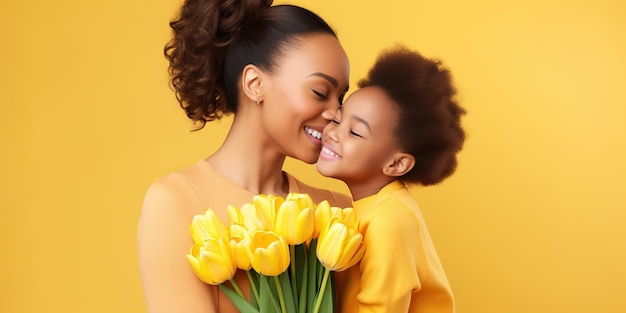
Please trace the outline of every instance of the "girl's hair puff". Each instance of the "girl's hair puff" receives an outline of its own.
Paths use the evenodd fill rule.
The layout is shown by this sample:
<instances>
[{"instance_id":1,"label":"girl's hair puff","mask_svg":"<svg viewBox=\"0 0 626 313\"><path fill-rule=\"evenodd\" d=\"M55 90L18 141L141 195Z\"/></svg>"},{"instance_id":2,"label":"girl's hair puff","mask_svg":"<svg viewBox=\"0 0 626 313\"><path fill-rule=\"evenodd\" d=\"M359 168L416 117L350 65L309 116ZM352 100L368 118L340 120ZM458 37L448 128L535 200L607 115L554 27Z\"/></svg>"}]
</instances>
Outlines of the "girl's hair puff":
<instances>
[{"instance_id":1,"label":"girl's hair puff","mask_svg":"<svg viewBox=\"0 0 626 313\"><path fill-rule=\"evenodd\" d=\"M457 166L457 153L462 149L465 138L465 132L461 125L461 118L466 112L457 102L455 89L450 72L438 60L425 58L417 52L401 46L382 52L364 80L359 81L359 87L375 86L382 89L393 101L398 113L398 120L394 130L394 134L402 148L416 159L415 166L399 179L405 182L433 186L453 174Z\"/></svg>"}]
</instances>

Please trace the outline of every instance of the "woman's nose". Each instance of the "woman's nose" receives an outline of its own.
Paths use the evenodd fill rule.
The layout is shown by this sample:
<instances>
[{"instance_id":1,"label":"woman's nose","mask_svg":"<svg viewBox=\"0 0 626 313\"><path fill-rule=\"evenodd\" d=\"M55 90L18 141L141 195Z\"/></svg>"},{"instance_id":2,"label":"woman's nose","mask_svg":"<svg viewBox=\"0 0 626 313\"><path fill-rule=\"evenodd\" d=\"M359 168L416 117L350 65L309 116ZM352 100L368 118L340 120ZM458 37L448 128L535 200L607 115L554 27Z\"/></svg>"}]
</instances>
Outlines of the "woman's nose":
<instances>
[{"instance_id":1,"label":"woman's nose","mask_svg":"<svg viewBox=\"0 0 626 313\"><path fill-rule=\"evenodd\" d=\"M327 109L322 112L322 116L325 120L329 121L332 120L335 115L337 110L335 109Z\"/></svg>"}]
</instances>

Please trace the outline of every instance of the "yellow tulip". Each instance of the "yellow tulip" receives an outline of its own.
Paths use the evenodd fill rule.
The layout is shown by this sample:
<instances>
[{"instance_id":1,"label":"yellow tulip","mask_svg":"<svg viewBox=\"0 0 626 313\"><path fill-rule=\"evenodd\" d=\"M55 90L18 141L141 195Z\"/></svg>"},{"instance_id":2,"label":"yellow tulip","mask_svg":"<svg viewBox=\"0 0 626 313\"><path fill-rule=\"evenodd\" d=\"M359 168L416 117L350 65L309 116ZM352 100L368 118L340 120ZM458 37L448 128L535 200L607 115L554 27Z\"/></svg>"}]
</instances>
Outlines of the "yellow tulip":
<instances>
[{"instance_id":1,"label":"yellow tulip","mask_svg":"<svg viewBox=\"0 0 626 313\"><path fill-rule=\"evenodd\" d=\"M267 231L267 232L260 231L254 233L251 241L246 250L253 268L258 272L267 276L278 276L286 270L290 262L290 253L288 244L283 238L275 233Z\"/></svg>"},{"instance_id":2,"label":"yellow tulip","mask_svg":"<svg viewBox=\"0 0 626 313\"><path fill-rule=\"evenodd\" d=\"M197 276L205 283L213 285L217 285L222 283L227 280L231 279L234 275L236 270L236 265L231 255L229 245L221 238L208 238L201 244L194 244L187 256L188 260Z\"/></svg>"},{"instance_id":3,"label":"yellow tulip","mask_svg":"<svg viewBox=\"0 0 626 313\"><path fill-rule=\"evenodd\" d=\"M352 266L361 260L365 251L364 249L363 238L355 224L351 224L351 217L349 217L348 223L344 223L344 221L338 218L333 218L321 231L316 251L317 256L321 264L329 270L336 271L342 271Z\"/></svg>"},{"instance_id":4,"label":"yellow tulip","mask_svg":"<svg viewBox=\"0 0 626 313\"><path fill-rule=\"evenodd\" d=\"M197 215L193 217L192 222L190 229L191 234L194 244L203 244L207 239L212 238L222 238L227 241L229 237L227 228L221 220L217 216L213 210L208 209L204 215Z\"/></svg>"},{"instance_id":5,"label":"yellow tulip","mask_svg":"<svg viewBox=\"0 0 626 313\"><path fill-rule=\"evenodd\" d=\"M289 193L285 199L285 201L294 201L298 202L298 205L303 208L310 208L314 210L315 206L312 199L309 194L303 193Z\"/></svg>"},{"instance_id":6,"label":"yellow tulip","mask_svg":"<svg viewBox=\"0 0 626 313\"><path fill-rule=\"evenodd\" d=\"M251 240L251 236L248 230L243 226L236 224L232 224L229 228L230 238L230 242L231 252L235 261L237 268L244 270L249 270L252 266L250 262L250 258L246 252L247 248L250 244Z\"/></svg>"},{"instance_id":7,"label":"yellow tulip","mask_svg":"<svg viewBox=\"0 0 626 313\"><path fill-rule=\"evenodd\" d=\"M276 212L276 208L282 203L283 198L270 195L264 195L262 194L253 196L253 202L242 205L239 210L230 206L227 208L231 222L245 226L250 231L273 231Z\"/></svg>"},{"instance_id":8,"label":"yellow tulip","mask_svg":"<svg viewBox=\"0 0 626 313\"><path fill-rule=\"evenodd\" d=\"M314 231L312 235L313 238L318 238L321 231L332 218L337 217L342 218L342 209L338 207L331 207L327 200L324 200L318 204L315 209L315 216Z\"/></svg>"},{"instance_id":9,"label":"yellow tulip","mask_svg":"<svg viewBox=\"0 0 626 313\"><path fill-rule=\"evenodd\" d=\"M238 225L244 225L244 221L243 216L240 210L234 206L228 204L227 208L227 212L229 223L229 225L237 224Z\"/></svg>"},{"instance_id":10,"label":"yellow tulip","mask_svg":"<svg viewBox=\"0 0 626 313\"><path fill-rule=\"evenodd\" d=\"M314 229L314 213L312 203L303 198L289 197L294 194L290 194L280 206L276 214L275 231L278 235L283 237L289 245L297 245L311 239ZM307 194L308 200L311 199Z\"/></svg>"},{"instance_id":11,"label":"yellow tulip","mask_svg":"<svg viewBox=\"0 0 626 313\"><path fill-rule=\"evenodd\" d=\"M340 209L341 213L341 217L340 218L342 222L342 223L351 228L358 229L359 227L358 220L356 214L356 213L353 208L349 207L342 209Z\"/></svg>"}]
</instances>

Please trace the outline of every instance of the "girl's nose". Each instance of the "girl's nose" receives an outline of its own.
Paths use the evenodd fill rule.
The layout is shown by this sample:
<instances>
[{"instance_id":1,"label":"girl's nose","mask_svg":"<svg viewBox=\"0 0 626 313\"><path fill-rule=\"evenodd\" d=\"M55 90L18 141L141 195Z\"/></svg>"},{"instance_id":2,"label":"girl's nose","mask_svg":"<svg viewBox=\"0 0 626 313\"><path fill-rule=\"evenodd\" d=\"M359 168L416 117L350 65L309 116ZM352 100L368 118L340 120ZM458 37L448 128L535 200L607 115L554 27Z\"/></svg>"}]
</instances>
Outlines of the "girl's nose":
<instances>
[{"instance_id":1,"label":"girl's nose","mask_svg":"<svg viewBox=\"0 0 626 313\"><path fill-rule=\"evenodd\" d=\"M336 125L335 125L332 123L331 123L325 127L323 131L323 134L330 140L335 141L333 142L338 142L338 138L336 130Z\"/></svg>"}]
</instances>

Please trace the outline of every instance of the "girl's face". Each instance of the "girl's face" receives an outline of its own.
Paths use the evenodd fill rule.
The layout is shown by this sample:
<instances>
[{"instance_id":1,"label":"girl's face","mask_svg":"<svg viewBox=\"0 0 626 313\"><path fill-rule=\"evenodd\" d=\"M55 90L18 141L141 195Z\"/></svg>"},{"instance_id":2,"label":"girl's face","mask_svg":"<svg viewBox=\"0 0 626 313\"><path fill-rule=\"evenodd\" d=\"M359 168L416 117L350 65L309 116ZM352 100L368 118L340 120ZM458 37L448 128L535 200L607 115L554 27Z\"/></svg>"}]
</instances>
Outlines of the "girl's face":
<instances>
[{"instance_id":1,"label":"girl's face","mask_svg":"<svg viewBox=\"0 0 626 313\"><path fill-rule=\"evenodd\" d=\"M321 147L321 137L323 128L328 124L328 120L333 117L348 87L349 77L349 65L347 55L335 37L324 34L318 34L300 38L301 42L296 48L287 50L281 58L275 71L263 80L264 96L262 114L262 124L269 136L271 141L278 147L280 153L303 161L307 163L313 163L317 160Z\"/></svg>"},{"instance_id":2,"label":"girl's face","mask_svg":"<svg viewBox=\"0 0 626 313\"><path fill-rule=\"evenodd\" d=\"M392 100L378 87L365 87L354 92L346 101L330 123L324 128L323 145L316 167L322 175L342 180L351 188L359 186L363 189L368 189L368 185L378 188L380 183L389 179L382 171L383 167L390 162L396 153L402 152L393 133L398 118L397 111Z\"/></svg>"}]
</instances>

